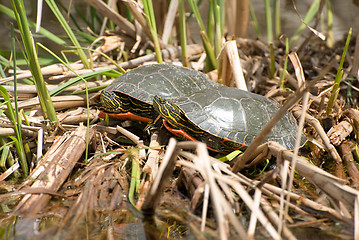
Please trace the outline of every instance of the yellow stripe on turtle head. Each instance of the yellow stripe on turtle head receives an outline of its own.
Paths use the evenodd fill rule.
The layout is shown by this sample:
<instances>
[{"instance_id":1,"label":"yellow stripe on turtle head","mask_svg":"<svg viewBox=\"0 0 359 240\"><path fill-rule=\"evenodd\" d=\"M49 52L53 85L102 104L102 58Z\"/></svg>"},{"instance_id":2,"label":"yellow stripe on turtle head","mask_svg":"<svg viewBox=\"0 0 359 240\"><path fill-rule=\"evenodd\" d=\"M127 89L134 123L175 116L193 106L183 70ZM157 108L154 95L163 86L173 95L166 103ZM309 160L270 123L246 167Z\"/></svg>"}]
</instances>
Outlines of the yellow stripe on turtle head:
<instances>
[{"instance_id":1,"label":"yellow stripe on turtle head","mask_svg":"<svg viewBox=\"0 0 359 240\"><path fill-rule=\"evenodd\" d=\"M181 122L185 121L184 117L185 115L183 111L174 103L171 103L163 99L158 96L155 96L153 100L153 106L156 111L160 114L162 118L174 125L176 125L180 123Z\"/></svg>"},{"instance_id":2,"label":"yellow stripe on turtle head","mask_svg":"<svg viewBox=\"0 0 359 240\"><path fill-rule=\"evenodd\" d=\"M128 110L129 101L122 97L111 91L102 91L100 95L100 102L102 107L105 111L118 113L127 112Z\"/></svg>"}]
</instances>

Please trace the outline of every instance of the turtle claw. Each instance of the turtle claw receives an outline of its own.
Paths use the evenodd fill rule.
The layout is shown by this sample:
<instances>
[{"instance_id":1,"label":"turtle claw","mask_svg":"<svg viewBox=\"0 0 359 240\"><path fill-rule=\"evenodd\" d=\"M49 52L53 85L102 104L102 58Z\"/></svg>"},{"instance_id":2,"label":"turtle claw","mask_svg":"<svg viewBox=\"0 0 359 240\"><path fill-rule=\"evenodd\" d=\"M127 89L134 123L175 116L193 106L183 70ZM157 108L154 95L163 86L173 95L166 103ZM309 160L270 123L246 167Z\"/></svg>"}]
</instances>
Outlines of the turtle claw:
<instances>
[{"instance_id":1,"label":"turtle claw","mask_svg":"<svg viewBox=\"0 0 359 240\"><path fill-rule=\"evenodd\" d=\"M152 132L157 131L161 129L163 125L162 122L162 118L158 115L156 118L148 123L144 130L146 133L146 134L150 135Z\"/></svg>"}]
</instances>

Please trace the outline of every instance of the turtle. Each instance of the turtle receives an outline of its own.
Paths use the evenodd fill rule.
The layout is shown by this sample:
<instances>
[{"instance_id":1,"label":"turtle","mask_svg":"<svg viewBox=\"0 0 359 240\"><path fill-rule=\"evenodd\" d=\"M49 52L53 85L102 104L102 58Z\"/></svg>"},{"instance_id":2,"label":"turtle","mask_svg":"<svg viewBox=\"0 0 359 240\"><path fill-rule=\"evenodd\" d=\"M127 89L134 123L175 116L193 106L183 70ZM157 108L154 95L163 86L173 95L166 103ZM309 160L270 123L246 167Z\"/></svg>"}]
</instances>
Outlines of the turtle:
<instances>
[{"instance_id":1,"label":"turtle","mask_svg":"<svg viewBox=\"0 0 359 240\"><path fill-rule=\"evenodd\" d=\"M129 71L124 74L115 80L103 90L99 93L99 108L104 111L99 115L104 118L104 114L121 119L130 119L145 122L150 122L155 116L152 105L153 98L157 95L164 99L171 101L175 101L176 99L190 95L198 91L203 90L217 86L218 84L209 79L206 75L200 72L187 68L165 63L166 64L155 64L145 65Z\"/></svg>"},{"instance_id":2,"label":"turtle","mask_svg":"<svg viewBox=\"0 0 359 240\"><path fill-rule=\"evenodd\" d=\"M158 95L153 98L153 106L155 110L163 119L164 126L171 132L178 136L191 140L197 140L206 143L209 149L218 152L230 152L237 149L245 149L254 139L256 135L260 133L261 129L269 122L272 117L280 108L279 104L261 95L220 85L218 86L198 91L188 96L180 98L175 101L167 100ZM294 147L296 134L298 128L296 120L291 113L287 112L277 123L267 137L265 141L275 141L291 151ZM304 134L301 138L301 144L304 144L305 139Z\"/></svg>"}]
</instances>

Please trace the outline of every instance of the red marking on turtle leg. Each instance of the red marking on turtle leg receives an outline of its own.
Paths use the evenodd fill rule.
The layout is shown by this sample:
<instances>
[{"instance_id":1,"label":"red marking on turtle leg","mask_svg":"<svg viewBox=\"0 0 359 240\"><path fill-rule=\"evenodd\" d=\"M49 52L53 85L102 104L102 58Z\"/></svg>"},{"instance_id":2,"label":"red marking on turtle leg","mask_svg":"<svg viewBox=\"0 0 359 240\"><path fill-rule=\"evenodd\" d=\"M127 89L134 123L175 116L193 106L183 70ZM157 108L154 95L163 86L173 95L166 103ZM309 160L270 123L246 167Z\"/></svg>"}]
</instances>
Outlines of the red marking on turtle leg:
<instances>
[{"instance_id":1,"label":"red marking on turtle leg","mask_svg":"<svg viewBox=\"0 0 359 240\"><path fill-rule=\"evenodd\" d=\"M124 113L113 113L102 111L101 110L98 116L101 118L105 118L106 116L106 114L109 118L113 118L123 120L131 120L143 122L149 122L153 120L151 119L146 117L142 117L134 114L130 112Z\"/></svg>"},{"instance_id":2,"label":"red marking on turtle leg","mask_svg":"<svg viewBox=\"0 0 359 240\"><path fill-rule=\"evenodd\" d=\"M183 137L191 141L198 141L197 139L189 135L189 134L182 130L172 128L168 125L166 120L163 119L163 124L169 132L173 133L175 136L179 137ZM226 153L227 152L220 151L210 147L207 145L206 145L209 150L216 152L222 153Z\"/></svg>"},{"instance_id":3,"label":"red marking on turtle leg","mask_svg":"<svg viewBox=\"0 0 359 240\"><path fill-rule=\"evenodd\" d=\"M194 138L185 132L185 131L178 129L171 128L167 123L167 121L163 119L163 124L166 128L166 129L172 133L176 136L179 137L183 137L191 141L198 141L198 140Z\"/></svg>"}]
</instances>

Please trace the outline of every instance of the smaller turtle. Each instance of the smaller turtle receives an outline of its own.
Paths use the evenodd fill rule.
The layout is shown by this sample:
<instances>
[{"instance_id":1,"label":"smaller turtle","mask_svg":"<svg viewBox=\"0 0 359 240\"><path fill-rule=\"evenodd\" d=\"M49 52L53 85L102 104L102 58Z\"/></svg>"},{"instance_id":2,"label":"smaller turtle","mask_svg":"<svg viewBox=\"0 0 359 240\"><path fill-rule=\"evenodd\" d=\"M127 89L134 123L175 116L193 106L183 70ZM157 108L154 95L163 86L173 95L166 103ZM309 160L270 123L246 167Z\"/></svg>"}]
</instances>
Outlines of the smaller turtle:
<instances>
[{"instance_id":1,"label":"smaller turtle","mask_svg":"<svg viewBox=\"0 0 359 240\"><path fill-rule=\"evenodd\" d=\"M127 72L112 82L109 86L102 90L99 96L99 106L104 112L100 113L100 117L107 115L121 119L130 119L145 122L151 121L154 117L154 113L152 105L152 100L155 95L159 96L164 99L172 101L185 96L190 95L198 91L214 87L218 84L210 80L207 76L200 72L191 69L168 64L152 64L139 67L133 70Z\"/></svg>"}]
</instances>

